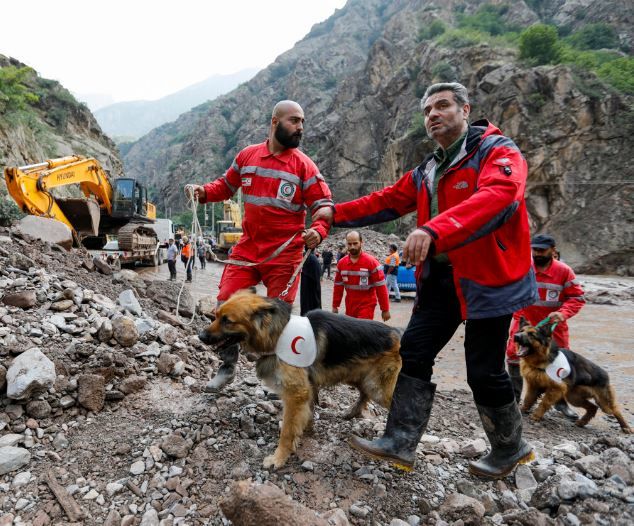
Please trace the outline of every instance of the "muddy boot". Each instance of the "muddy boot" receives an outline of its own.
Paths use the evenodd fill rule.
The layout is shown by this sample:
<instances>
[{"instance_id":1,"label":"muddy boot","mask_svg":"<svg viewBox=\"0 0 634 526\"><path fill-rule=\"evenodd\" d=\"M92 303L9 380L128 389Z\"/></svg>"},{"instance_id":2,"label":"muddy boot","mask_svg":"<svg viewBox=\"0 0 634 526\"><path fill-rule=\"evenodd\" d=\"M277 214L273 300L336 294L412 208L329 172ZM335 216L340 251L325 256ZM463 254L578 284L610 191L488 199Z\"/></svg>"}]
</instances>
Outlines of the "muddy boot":
<instances>
[{"instance_id":1,"label":"muddy boot","mask_svg":"<svg viewBox=\"0 0 634 526\"><path fill-rule=\"evenodd\" d=\"M469 471L473 474L484 478L495 479L501 478L507 475L520 463L528 463L535 458L531 447L522 437L522 419L517 403L514 401L497 409L476 404L485 431L491 445L491 451L477 461L469 462Z\"/></svg>"},{"instance_id":2,"label":"muddy boot","mask_svg":"<svg viewBox=\"0 0 634 526\"><path fill-rule=\"evenodd\" d=\"M398 378L392 400L385 431L382 437L374 440L366 440L356 436L351 439L351 445L360 451L378 459L389 461L399 468L407 471L411 471L415 462L417 445L426 428L429 419L434 397L436 385L401 373Z\"/></svg>"},{"instance_id":3,"label":"muddy boot","mask_svg":"<svg viewBox=\"0 0 634 526\"><path fill-rule=\"evenodd\" d=\"M507 363L508 373L511 379L515 399L518 404L520 403L523 386L523 379L520 372L520 366L516 364Z\"/></svg>"},{"instance_id":4,"label":"muddy boot","mask_svg":"<svg viewBox=\"0 0 634 526\"><path fill-rule=\"evenodd\" d=\"M579 416L567 403L566 401L562 399L555 404L554 408L561 413L567 418L573 421L578 420Z\"/></svg>"},{"instance_id":5,"label":"muddy boot","mask_svg":"<svg viewBox=\"0 0 634 526\"><path fill-rule=\"evenodd\" d=\"M223 362L216 375L216 376L209 381L204 388L204 392L217 392L232 382L235 376L235 370L239 355L239 347L237 344L229 347L219 353L223 361Z\"/></svg>"}]
</instances>

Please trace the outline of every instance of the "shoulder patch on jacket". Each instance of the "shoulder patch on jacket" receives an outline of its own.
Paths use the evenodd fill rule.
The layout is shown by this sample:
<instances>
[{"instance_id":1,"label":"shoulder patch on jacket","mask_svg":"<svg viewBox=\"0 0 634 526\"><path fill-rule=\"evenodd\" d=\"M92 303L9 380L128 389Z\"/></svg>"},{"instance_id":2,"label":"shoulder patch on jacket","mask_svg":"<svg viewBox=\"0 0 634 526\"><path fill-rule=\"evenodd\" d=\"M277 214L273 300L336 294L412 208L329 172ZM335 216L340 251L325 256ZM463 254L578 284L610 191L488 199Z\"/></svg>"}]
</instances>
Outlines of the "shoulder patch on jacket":
<instances>
[{"instance_id":1,"label":"shoulder patch on jacket","mask_svg":"<svg viewBox=\"0 0 634 526\"><path fill-rule=\"evenodd\" d=\"M512 170L511 165L512 161L510 159L506 158L499 158L501 159L496 159L492 161L492 164L499 166L501 171L504 175L509 176L512 174Z\"/></svg>"}]
</instances>

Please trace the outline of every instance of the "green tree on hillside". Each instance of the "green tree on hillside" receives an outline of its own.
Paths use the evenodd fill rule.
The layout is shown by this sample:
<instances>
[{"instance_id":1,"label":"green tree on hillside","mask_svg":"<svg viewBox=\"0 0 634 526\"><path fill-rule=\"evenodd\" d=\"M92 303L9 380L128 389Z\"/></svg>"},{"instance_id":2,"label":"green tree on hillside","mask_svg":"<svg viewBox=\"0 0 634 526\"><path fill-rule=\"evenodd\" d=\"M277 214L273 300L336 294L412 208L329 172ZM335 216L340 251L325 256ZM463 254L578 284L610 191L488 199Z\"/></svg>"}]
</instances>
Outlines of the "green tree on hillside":
<instances>
[{"instance_id":1,"label":"green tree on hillside","mask_svg":"<svg viewBox=\"0 0 634 526\"><path fill-rule=\"evenodd\" d=\"M622 57L602 65L597 72L598 76L606 81L619 90L630 95L634 95L634 57Z\"/></svg>"},{"instance_id":2,"label":"green tree on hillside","mask_svg":"<svg viewBox=\"0 0 634 526\"><path fill-rule=\"evenodd\" d=\"M14 66L8 66L0 69L0 113L5 113L13 111L25 109L27 105L36 103L39 99L29 88L24 82L35 72L30 68L26 67L19 68Z\"/></svg>"},{"instance_id":3,"label":"green tree on hillside","mask_svg":"<svg viewBox=\"0 0 634 526\"><path fill-rule=\"evenodd\" d=\"M560 52L557 29L553 26L542 24L536 24L531 26L521 33L519 42L520 58L528 60L535 65L539 65L557 62Z\"/></svg>"},{"instance_id":4,"label":"green tree on hillside","mask_svg":"<svg viewBox=\"0 0 634 526\"><path fill-rule=\"evenodd\" d=\"M619 41L617 33L615 29L606 23L593 23L585 26L576 31L566 39L568 43L576 49L585 50L610 49L617 49L619 46Z\"/></svg>"},{"instance_id":5,"label":"green tree on hillside","mask_svg":"<svg viewBox=\"0 0 634 526\"><path fill-rule=\"evenodd\" d=\"M503 17L508 12L509 6L504 4L498 6L486 4L480 7L473 15L458 15L458 26L461 28L472 29L495 36L510 32L517 31L519 28L515 25L508 24Z\"/></svg>"}]
</instances>

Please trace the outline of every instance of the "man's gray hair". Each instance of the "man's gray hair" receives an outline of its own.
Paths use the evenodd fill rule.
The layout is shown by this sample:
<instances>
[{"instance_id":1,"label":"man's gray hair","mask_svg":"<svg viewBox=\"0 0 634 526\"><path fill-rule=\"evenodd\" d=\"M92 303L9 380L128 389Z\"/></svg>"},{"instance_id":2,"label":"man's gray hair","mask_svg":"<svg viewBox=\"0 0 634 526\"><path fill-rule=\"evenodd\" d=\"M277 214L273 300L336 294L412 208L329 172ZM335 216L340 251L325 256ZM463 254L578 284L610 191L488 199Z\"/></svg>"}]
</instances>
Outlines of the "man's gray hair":
<instances>
[{"instance_id":1,"label":"man's gray hair","mask_svg":"<svg viewBox=\"0 0 634 526\"><path fill-rule=\"evenodd\" d=\"M461 106L465 104L469 104L468 93L466 87L459 83L455 82L449 83L437 83L428 87L421 100L420 105L422 110L424 110L425 101L433 94L443 91L451 91L454 95L456 102Z\"/></svg>"}]
</instances>

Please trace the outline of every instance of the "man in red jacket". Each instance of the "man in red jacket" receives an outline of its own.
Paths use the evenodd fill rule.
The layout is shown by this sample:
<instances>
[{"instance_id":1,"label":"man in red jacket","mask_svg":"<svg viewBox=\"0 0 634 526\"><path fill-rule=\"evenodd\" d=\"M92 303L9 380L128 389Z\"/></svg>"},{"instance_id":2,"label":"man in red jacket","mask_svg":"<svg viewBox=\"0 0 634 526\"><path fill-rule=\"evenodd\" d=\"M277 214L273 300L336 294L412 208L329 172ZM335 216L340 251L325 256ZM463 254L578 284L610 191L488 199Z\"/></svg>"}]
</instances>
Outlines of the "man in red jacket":
<instances>
[{"instance_id":1,"label":"man in red jacket","mask_svg":"<svg viewBox=\"0 0 634 526\"><path fill-rule=\"evenodd\" d=\"M570 349L569 332L566 320L578 313L585 304L584 292L577 280L574 272L569 266L555 258L556 250L555 238L546 234L540 234L533 237L531 244L539 298L534 304L526 307L514 313L506 352L508 369L512 380L516 399L519 402L523 386L523 382L519 369L520 360L517 354L517 346L514 341L513 336L519 329L519 321L522 316L532 325L536 325L547 317L553 322L558 323L552 336L559 347ZM578 418L577 413L562 400L554 406L567 417L574 420Z\"/></svg>"},{"instance_id":2,"label":"man in red jacket","mask_svg":"<svg viewBox=\"0 0 634 526\"><path fill-rule=\"evenodd\" d=\"M524 198L527 165L517 146L486 120L468 124L470 107L466 88L459 83L442 83L429 86L421 102L427 133L439 146L421 165L405 174L393 185L353 201L336 205L335 210L321 211L314 218L333 220L338 227L362 226L390 220L417 211L417 227L408 237L403 248L403 258L417 265L417 300L411 319L401 341L402 368L394 393L384 435L372 441L354 437L352 445L362 451L411 470L415 461L417 445L428 423L436 386L431 381L435 358L465 319L465 357L467 364L467 379L492 450L478 461L469 463L470 472L482 477L500 478L510 473L517 464L533 458L531 447L522 437L522 420L504 362L508 330L513 312L535 302L537 293L531 261L529 225Z\"/></svg>"},{"instance_id":3,"label":"man in red jacket","mask_svg":"<svg viewBox=\"0 0 634 526\"><path fill-rule=\"evenodd\" d=\"M300 104L286 100L277 103L273 110L267 141L247 147L239 152L232 164L222 177L204 185L187 185L186 191L196 196L200 203L221 201L229 198L241 187L244 204L243 234L231 254L231 259L239 263L226 265L219 285L218 302L226 301L234 292L264 282L269 297L278 297L285 290L296 267L301 263L303 247L314 248L326 237L330 227L326 220L314 220L310 229L305 229L306 209L314 213L320 208L333 206L330 190L314 162L298 148L303 134L304 114ZM233 380L239 349L237 344L223 352L223 363L216 376L205 386L207 391L219 390ZM296 296L299 280L295 280L287 294L281 299L292 304Z\"/></svg>"},{"instance_id":4,"label":"man in red jacket","mask_svg":"<svg viewBox=\"0 0 634 526\"><path fill-rule=\"evenodd\" d=\"M363 244L362 236L359 232L351 231L346 236L346 241L348 252L337 264L332 304L332 311L337 314L345 290L346 294L345 299L346 315L357 318L373 320L376 306L378 300L383 321L390 320L389 299L385 279L382 267L374 257L362 250Z\"/></svg>"}]
</instances>

